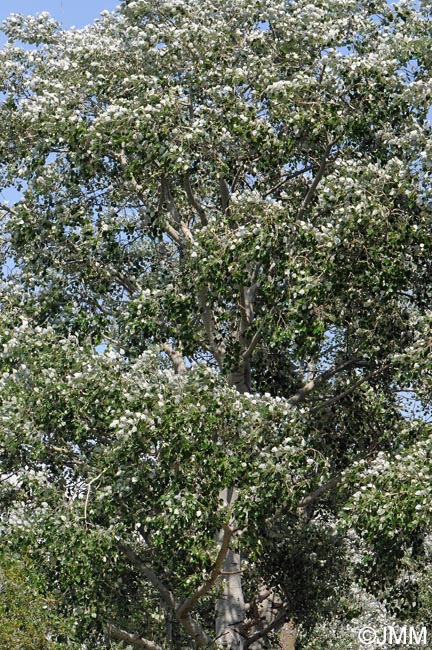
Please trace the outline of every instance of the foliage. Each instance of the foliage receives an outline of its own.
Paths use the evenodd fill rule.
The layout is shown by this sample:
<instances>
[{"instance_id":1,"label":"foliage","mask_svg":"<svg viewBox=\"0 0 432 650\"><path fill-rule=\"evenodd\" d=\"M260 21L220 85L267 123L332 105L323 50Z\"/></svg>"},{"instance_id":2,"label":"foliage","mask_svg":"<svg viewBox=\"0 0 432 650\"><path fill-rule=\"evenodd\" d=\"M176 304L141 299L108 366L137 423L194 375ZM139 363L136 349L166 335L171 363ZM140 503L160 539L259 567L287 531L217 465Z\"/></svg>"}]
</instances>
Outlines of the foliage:
<instances>
[{"instance_id":1,"label":"foliage","mask_svg":"<svg viewBox=\"0 0 432 650\"><path fill-rule=\"evenodd\" d=\"M67 622L55 614L56 604L53 598L47 597L40 591L40 587L35 569L28 560L21 562L2 551L2 566L0 576L0 648L15 648L19 650L54 650L63 646L61 639L65 639L68 633L68 627Z\"/></svg>"}]
</instances>

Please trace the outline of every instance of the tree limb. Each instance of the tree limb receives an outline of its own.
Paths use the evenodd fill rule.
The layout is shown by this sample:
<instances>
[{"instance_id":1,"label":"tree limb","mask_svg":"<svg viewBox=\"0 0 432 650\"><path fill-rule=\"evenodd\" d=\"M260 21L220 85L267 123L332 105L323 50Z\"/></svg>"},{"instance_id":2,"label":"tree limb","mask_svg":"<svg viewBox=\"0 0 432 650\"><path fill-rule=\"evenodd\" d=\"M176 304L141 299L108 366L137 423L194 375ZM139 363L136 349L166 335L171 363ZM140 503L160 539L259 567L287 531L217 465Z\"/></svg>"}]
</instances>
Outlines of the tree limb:
<instances>
[{"instance_id":1,"label":"tree limb","mask_svg":"<svg viewBox=\"0 0 432 650\"><path fill-rule=\"evenodd\" d=\"M253 336L250 342L248 347L245 351L242 356L243 361L244 361L250 358L259 342L261 338L262 330L262 328L258 328L258 329Z\"/></svg>"},{"instance_id":2,"label":"tree limb","mask_svg":"<svg viewBox=\"0 0 432 650\"><path fill-rule=\"evenodd\" d=\"M187 369L183 357L179 351L174 350L170 344L167 342L162 345L164 350L170 358L174 366L175 372L177 374L183 374Z\"/></svg>"},{"instance_id":3,"label":"tree limb","mask_svg":"<svg viewBox=\"0 0 432 650\"><path fill-rule=\"evenodd\" d=\"M349 359L340 365L326 371L314 379L308 382L286 401L291 405L296 405L305 400L310 393L318 388L339 372L355 367L364 367L368 365L368 362L360 359Z\"/></svg>"},{"instance_id":4,"label":"tree limb","mask_svg":"<svg viewBox=\"0 0 432 650\"><path fill-rule=\"evenodd\" d=\"M344 391L333 397L327 399L310 410L311 413L324 409L339 401L351 393L359 386L366 381L379 374L383 370L381 368L368 374L360 379Z\"/></svg>"},{"instance_id":5,"label":"tree limb","mask_svg":"<svg viewBox=\"0 0 432 650\"><path fill-rule=\"evenodd\" d=\"M194 239L192 234L188 226L184 223L176 206L172 195L169 186L168 182L164 176L162 176L161 181L162 194L168 206L169 211L173 220L181 230L183 234L190 243L194 244Z\"/></svg>"},{"instance_id":6,"label":"tree limb","mask_svg":"<svg viewBox=\"0 0 432 650\"><path fill-rule=\"evenodd\" d=\"M254 315L254 303L255 299L256 287L255 286L251 287L241 286L240 289L240 298L239 302L240 306L241 318L239 333L240 337L244 335L252 323Z\"/></svg>"},{"instance_id":7,"label":"tree limb","mask_svg":"<svg viewBox=\"0 0 432 650\"><path fill-rule=\"evenodd\" d=\"M211 643L211 639L207 635L198 622L193 619L190 614L190 606L178 615L177 605L174 596L154 572L142 562L128 545L121 543L119 548L126 556L133 565L139 569L157 590L165 604L176 612L176 617L181 625L194 641L198 647L202 648L206 647ZM141 648L146 646L137 646Z\"/></svg>"},{"instance_id":8,"label":"tree limb","mask_svg":"<svg viewBox=\"0 0 432 650\"><path fill-rule=\"evenodd\" d=\"M321 160L319 168L311 185L303 201L298 214L297 217L299 219L303 216L309 205L322 178L324 174L328 160L328 156L335 143L334 141L332 142L328 142Z\"/></svg>"},{"instance_id":9,"label":"tree limb","mask_svg":"<svg viewBox=\"0 0 432 650\"><path fill-rule=\"evenodd\" d=\"M207 290L203 287L198 292L198 299L201 312L201 316L211 349L220 369L222 370L225 350L223 343L218 344L216 340L216 333L213 315L210 307L207 302Z\"/></svg>"},{"instance_id":10,"label":"tree limb","mask_svg":"<svg viewBox=\"0 0 432 650\"><path fill-rule=\"evenodd\" d=\"M291 180L309 171L313 170L313 164L303 168L292 173L287 176L277 184L274 186L263 195L263 198L266 198L278 189Z\"/></svg>"},{"instance_id":11,"label":"tree limb","mask_svg":"<svg viewBox=\"0 0 432 650\"><path fill-rule=\"evenodd\" d=\"M267 625L264 629L257 632L250 637L245 640L244 647L246 649L248 648L256 641L267 636L271 631L278 628L278 626L282 626L285 621L287 614L287 608L283 607L273 621Z\"/></svg>"},{"instance_id":12,"label":"tree limb","mask_svg":"<svg viewBox=\"0 0 432 650\"><path fill-rule=\"evenodd\" d=\"M165 223L163 227L165 231L172 240L179 245L181 245L181 239L180 235L177 230L168 223Z\"/></svg>"},{"instance_id":13,"label":"tree limb","mask_svg":"<svg viewBox=\"0 0 432 650\"><path fill-rule=\"evenodd\" d=\"M212 588L221 574L223 565L229 546L233 533L232 529L227 524L223 524L223 536L221 545L213 568L208 579L190 596L178 607L176 614L178 616L179 620L188 614L197 601L209 592Z\"/></svg>"},{"instance_id":14,"label":"tree limb","mask_svg":"<svg viewBox=\"0 0 432 650\"><path fill-rule=\"evenodd\" d=\"M108 633L110 637L116 640L122 641L128 644L138 648L142 648L145 650L163 650L162 646L152 641L143 638L137 635L135 635L123 630L112 624L108 624L106 627Z\"/></svg>"},{"instance_id":15,"label":"tree limb","mask_svg":"<svg viewBox=\"0 0 432 650\"><path fill-rule=\"evenodd\" d=\"M298 504L298 508L302 509L306 508L311 505L316 501L323 495L334 488L340 483L342 479L342 475L339 474L330 479L327 483L319 487L307 496Z\"/></svg>"},{"instance_id":16,"label":"tree limb","mask_svg":"<svg viewBox=\"0 0 432 650\"><path fill-rule=\"evenodd\" d=\"M342 480L342 474L338 474L333 477L323 485L319 487L301 500L297 506L297 510L300 511L306 509L313 504L322 496L337 486ZM291 504L282 507L271 517L266 521L267 528L269 529L291 509Z\"/></svg>"},{"instance_id":17,"label":"tree limb","mask_svg":"<svg viewBox=\"0 0 432 650\"><path fill-rule=\"evenodd\" d=\"M189 635L195 642L196 646L199 648L206 648L212 645L212 639L208 636L206 634L199 624L188 614L183 618L178 620L182 626Z\"/></svg>"},{"instance_id":18,"label":"tree limb","mask_svg":"<svg viewBox=\"0 0 432 650\"><path fill-rule=\"evenodd\" d=\"M152 570L140 560L130 547L124 543L120 543L119 548L134 566L140 570L140 572L144 574L149 581L157 590L166 604L174 609L176 608L176 603L173 595L169 590Z\"/></svg>"},{"instance_id":19,"label":"tree limb","mask_svg":"<svg viewBox=\"0 0 432 650\"><path fill-rule=\"evenodd\" d=\"M91 480L89 482L87 488L87 492L84 505L84 520L86 527L87 525L87 513L88 505L90 497L91 489L92 484L94 483L101 478L103 474L108 470L106 469L105 469L95 477Z\"/></svg>"},{"instance_id":20,"label":"tree limb","mask_svg":"<svg viewBox=\"0 0 432 650\"><path fill-rule=\"evenodd\" d=\"M191 186L189 176L186 174L184 178L184 186L189 202L198 214L201 220L201 224L204 226L208 224L208 221L204 210L194 194Z\"/></svg>"},{"instance_id":21,"label":"tree limb","mask_svg":"<svg viewBox=\"0 0 432 650\"><path fill-rule=\"evenodd\" d=\"M217 175L218 180L221 199L222 213L226 214L229 208L229 189L226 182L221 173Z\"/></svg>"}]
</instances>

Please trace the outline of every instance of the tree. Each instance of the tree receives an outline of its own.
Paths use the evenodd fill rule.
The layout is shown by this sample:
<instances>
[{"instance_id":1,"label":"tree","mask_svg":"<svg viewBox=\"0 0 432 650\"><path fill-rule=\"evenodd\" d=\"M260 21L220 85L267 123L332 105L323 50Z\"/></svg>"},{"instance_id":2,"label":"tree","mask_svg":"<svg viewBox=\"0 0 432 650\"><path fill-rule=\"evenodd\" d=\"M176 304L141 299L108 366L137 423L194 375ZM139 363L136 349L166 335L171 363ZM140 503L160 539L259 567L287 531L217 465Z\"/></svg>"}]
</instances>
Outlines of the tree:
<instances>
[{"instance_id":1,"label":"tree","mask_svg":"<svg viewBox=\"0 0 432 650\"><path fill-rule=\"evenodd\" d=\"M0 575L0 611L1 615L0 632L0 645L4 648L14 647L18 650L52 650L63 647L61 643L57 644L52 638L66 638L68 630L64 620L54 614L55 606L53 600L43 595L37 585L37 575L33 567L29 566L29 562L23 563L9 555L2 558L2 567Z\"/></svg>"},{"instance_id":2,"label":"tree","mask_svg":"<svg viewBox=\"0 0 432 650\"><path fill-rule=\"evenodd\" d=\"M431 94L430 7L352 0L326 2L145 0L128 2L83 30L65 31L46 13L33 18L14 14L3 25L9 41L1 53L2 188L14 187L21 193L13 205L4 202L2 244L6 270L1 294L3 339L1 440L3 528L12 550L40 565L48 588L61 595L61 611L76 622L70 643L107 647L116 641L143 648L185 647L276 648L279 630L287 623L299 629L299 644L314 643L325 620L336 621L341 600L358 583L372 601L393 594L392 611L401 603L395 592L408 558L419 550L429 530L429 426L423 417L430 405L431 130L427 117ZM400 398L412 391L422 412L407 414ZM351 619L346 607L341 624Z\"/></svg>"}]
</instances>

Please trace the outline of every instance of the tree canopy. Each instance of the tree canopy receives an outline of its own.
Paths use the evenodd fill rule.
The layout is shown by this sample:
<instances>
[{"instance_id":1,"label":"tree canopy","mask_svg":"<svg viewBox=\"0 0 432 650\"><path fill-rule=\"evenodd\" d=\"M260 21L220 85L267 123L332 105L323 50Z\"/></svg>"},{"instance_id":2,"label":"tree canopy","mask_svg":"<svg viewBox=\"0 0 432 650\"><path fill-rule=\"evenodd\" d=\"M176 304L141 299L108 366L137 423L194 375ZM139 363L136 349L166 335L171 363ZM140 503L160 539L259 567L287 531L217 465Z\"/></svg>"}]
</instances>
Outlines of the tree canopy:
<instances>
[{"instance_id":1,"label":"tree canopy","mask_svg":"<svg viewBox=\"0 0 432 650\"><path fill-rule=\"evenodd\" d=\"M201 647L278 648L292 631L300 649L360 647L357 628L373 619L398 623L421 621L430 604L431 454L432 240L431 179L432 13L428 2L388 4L385 0L234 0L128 0L86 28L66 31L46 12L32 18L15 13L2 25L9 41L0 52L0 189L16 199L2 202L1 367L0 461L1 551L37 567L39 596L65 624L52 643L78 648L133 647L155 650Z\"/></svg>"}]
</instances>

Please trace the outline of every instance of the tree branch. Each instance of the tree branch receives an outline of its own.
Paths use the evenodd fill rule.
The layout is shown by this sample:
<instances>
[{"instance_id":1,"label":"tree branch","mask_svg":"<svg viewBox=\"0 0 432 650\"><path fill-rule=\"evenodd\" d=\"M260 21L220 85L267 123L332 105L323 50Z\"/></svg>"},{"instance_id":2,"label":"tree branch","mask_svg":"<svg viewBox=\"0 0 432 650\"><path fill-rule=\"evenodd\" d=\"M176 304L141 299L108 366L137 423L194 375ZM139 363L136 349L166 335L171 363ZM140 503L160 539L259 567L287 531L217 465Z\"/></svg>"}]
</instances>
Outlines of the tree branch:
<instances>
[{"instance_id":1,"label":"tree branch","mask_svg":"<svg viewBox=\"0 0 432 650\"><path fill-rule=\"evenodd\" d=\"M170 358L174 366L175 372L177 374L183 374L187 369L183 357L179 351L174 350L170 344L167 342L162 345L164 350Z\"/></svg>"},{"instance_id":2,"label":"tree branch","mask_svg":"<svg viewBox=\"0 0 432 650\"><path fill-rule=\"evenodd\" d=\"M243 336L252 323L254 315L254 305L256 289L256 286L249 287L241 286L240 289L240 300L239 300L241 316L241 320L239 332L239 337Z\"/></svg>"},{"instance_id":3,"label":"tree branch","mask_svg":"<svg viewBox=\"0 0 432 650\"><path fill-rule=\"evenodd\" d=\"M292 173L287 176L277 184L274 186L263 195L263 198L266 198L278 189L291 180L309 171L313 170L313 164L303 168Z\"/></svg>"},{"instance_id":4,"label":"tree branch","mask_svg":"<svg viewBox=\"0 0 432 650\"><path fill-rule=\"evenodd\" d=\"M254 351L261 338L262 330L262 328L259 328L255 333L252 338L247 349L245 351L242 356L243 361L244 361L250 358Z\"/></svg>"},{"instance_id":5,"label":"tree branch","mask_svg":"<svg viewBox=\"0 0 432 650\"><path fill-rule=\"evenodd\" d=\"M163 650L163 647L152 641L147 640L137 635L135 635L123 630L112 624L107 624L106 628L108 633L110 637L116 640L122 641L130 645L147 650Z\"/></svg>"},{"instance_id":6,"label":"tree branch","mask_svg":"<svg viewBox=\"0 0 432 650\"><path fill-rule=\"evenodd\" d=\"M225 350L223 343L218 344L216 340L216 334L213 315L210 307L207 303L207 292L205 288L201 288L198 293L198 299L201 310L201 316L211 349L220 369L222 370Z\"/></svg>"},{"instance_id":7,"label":"tree branch","mask_svg":"<svg viewBox=\"0 0 432 650\"><path fill-rule=\"evenodd\" d=\"M194 194L191 186L189 176L186 174L184 178L184 186L189 202L198 214L201 220L201 224L204 226L208 224L208 221L204 210Z\"/></svg>"},{"instance_id":8,"label":"tree branch","mask_svg":"<svg viewBox=\"0 0 432 650\"><path fill-rule=\"evenodd\" d=\"M302 509L306 508L311 505L316 501L322 496L335 487L342 481L342 477L340 474L335 476L326 483L315 490L307 496L298 504L298 508Z\"/></svg>"},{"instance_id":9,"label":"tree branch","mask_svg":"<svg viewBox=\"0 0 432 650\"><path fill-rule=\"evenodd\" d=\"M233 533L232 529L227 524L223 524L223 536L221 545L212 571L209 578L190 596L178 607L176 614L180 620L181 619L188 614L197 601L209 592L212 588L221 574L223 565L229 546Z\"/></svg>"},{"instance_id":10,"label":"tree branch","mask_svg":"<svg viewBox=\"0 0 432 650\"><path fill-rule=\"evenodd\" d=\"M342 480L342 475L338 474L332 478L323 485L319 487L301 500L297 506L297 510L303 510L314 504L319 498L337 486ZM291 505L281 507L272 517L271 517L266 521L267 529L269 529L291 509Z\"/></svg>"},{"instance_id":11,"label":"tree branch","mask_svg":"<svg viewBox=\"0 0 432 650\"><path fill-rule=\"evenodd\" d=\"M185 630L191 637L199 648L206 648L212 641L207 635L197 621L192 618L189 611L190 608L185 609L179 616L176 602L173 595L153 571L142 562L128 545L121 543L119 548L126 556L133 565L139 569L157 590L165 604L176 612L176 616L179 622ZM141 648L146 646L137 646Z\"/></svg>"},{"instance_id":12,"label":"tree branch","mask_svg":"<svg viewBox=\"0 0 432 650\"><path fill-rule=\"evenodd\" d=\"M105 469L95 477L91 480L89 482L87 488L87 492L84 505L84 520L86 527L87 525L87 514L89 499L90 499L91 489L92 484L94 483L101 478L103 474L108 470L106 469Z\"/></svg>"},{"instance_id":13,"label":"tree branch","mask_svg":"<svg viewBox=\"0 0 432 650\"><path fill-rule=\"evenodd\" d=\"M172 195L169 186L168 182L164 176L162 176L161 181L162 194L168 206L169 211L173 220L178 226L181 230L183 234L190 243L194 244L194 239L192 234L188 226L183 222L176 206Z\"/></svg>"},{"instance_id":14,"label":"tree branch","mask_svg":"<svg viewBox=\"0 0 432 650\"><path fill-rule=\"evenodd\" d=\"M328 156L335 143L335 141L327 143L323 156L321 160L319 168L302 204L298 213L297 218L299 219L303 216L309 205L322 178L324 174L328 160Z\"/></svg>"},{"instance_id":15,"label":"tree branch","mask_svg":"<svg viewBox=\"0 0 432 650\"><path fill-rule=\"evenodd\" d=\"M142 562L128 545L120 542L119 548L134 566L139 569L157 590L166 604L174 609L176 608L176 603L173 595L153 571Z\"/></svg>"},{"instance_id":16,"label":"tree branch","mask_svg":"<svg viewBox=\"0 0 432 650\"><path fill-rule=\"evenodd\" d=\"M179 233L168 223L164 223L164 230L173 241L180 246L182 242L181 243L181 238Z\"/></svg>"},{"instance_id":17,"label":"tree branch","mask_svg":"<svg viewBox=\"0 0 432 650\"><path fill-rule=\"evenodd\" d=\"M256 641L267 636L270 632L282 625L285 621L287 614L287 608L283 607L273 621L267 625L264 629L254 634L250 637L245 640L244 646L245 650L248 648Z\"/></svg>"},{"instance_id":18,"label":"tree branch","mask_svg":"<svg viewBox=\"0 0 432 650\"><path fill-rule=\"evenodd\" d=\"M87 263L91 266L92 270L95 270L97 274L105 273L106 277L113 281L117 281L131 296L136 292L136 286L126 277L119 272L115 267L106 263L102 263L90 257L88 260L82 258L78 261L74 260L69 257L66 261L66 263L77 263L81 265ZM69 239L67 239L64 244L65 248L69 253L71 252L79 258L82 253L78 245L74 243Z\"/></svg>"},{"instance_id":19,"label":"tree branch","mask_svg":"<svg viewBox=\"0 0 432 650\"><path fill-rule=\"evenodd\" d=\"M318 388L338 373L353 367L364 367L368 365L368 362L360 359L349 359L339 366L329 369L314 379L308 382L298 391L287 400L289 404L296 405L305 400L310 393Z\"/></svg>"},{"instance_id":20,"label":"tree branch","mask_svg":"<svg viewBox=\"0 0 432 650\"><path fill-rule=\"evenodd\" d=\"M176 223L181 224L180 216L175 206L165 178L162 175L160 196L158 201L157 214L161 215L163 206L165 199L168 203L170 211ZM164 230L180 247L182 243L180 234L172 225L165 221L164 226ZM145 204L145 200L142 194L143 187L136 181L134 176L130 172L130 179L135 190ZM127 162L124 144L123 144L121 152L117 157L115 154L114 158L119 160L124 170L127 170Z\"/></svg>"},{"instance_id":21,"label":"tree branch","mask_svg":"<svg viewBox=\"0 0 432 650\"><path fill-rule=\"evenodd\" d=\"M194 641L197 647L202 648L206 648L212 645L213 641L204 631L200 625L188 614L183 618L178 620L182 626L189 635Z\"/></svg>"},{"instance_id":22,"label":"tree branch","mask_svg":"<svg viewBox=\"0 0 432 650\"><path fill-rule=\"evenodd\" d=\"M221 173L217 175L218 180L221 199L221 204L223 213L226 214L229 208L229 189L226 182Z\"/></svg>"},{"instance_id":23,"label":"tree branch","mask_svg":"<svg viewBox=\"0 0 432 650\"><path fill-rule=\"evenodd\" d=\"M324 409L339 401L351 393L359 386L366 381L379 374L383 370L381 368L368 374L360 379L344 391L333 397L327 399L310 410L311 413Z\"/></svg>"}]
</instances>

